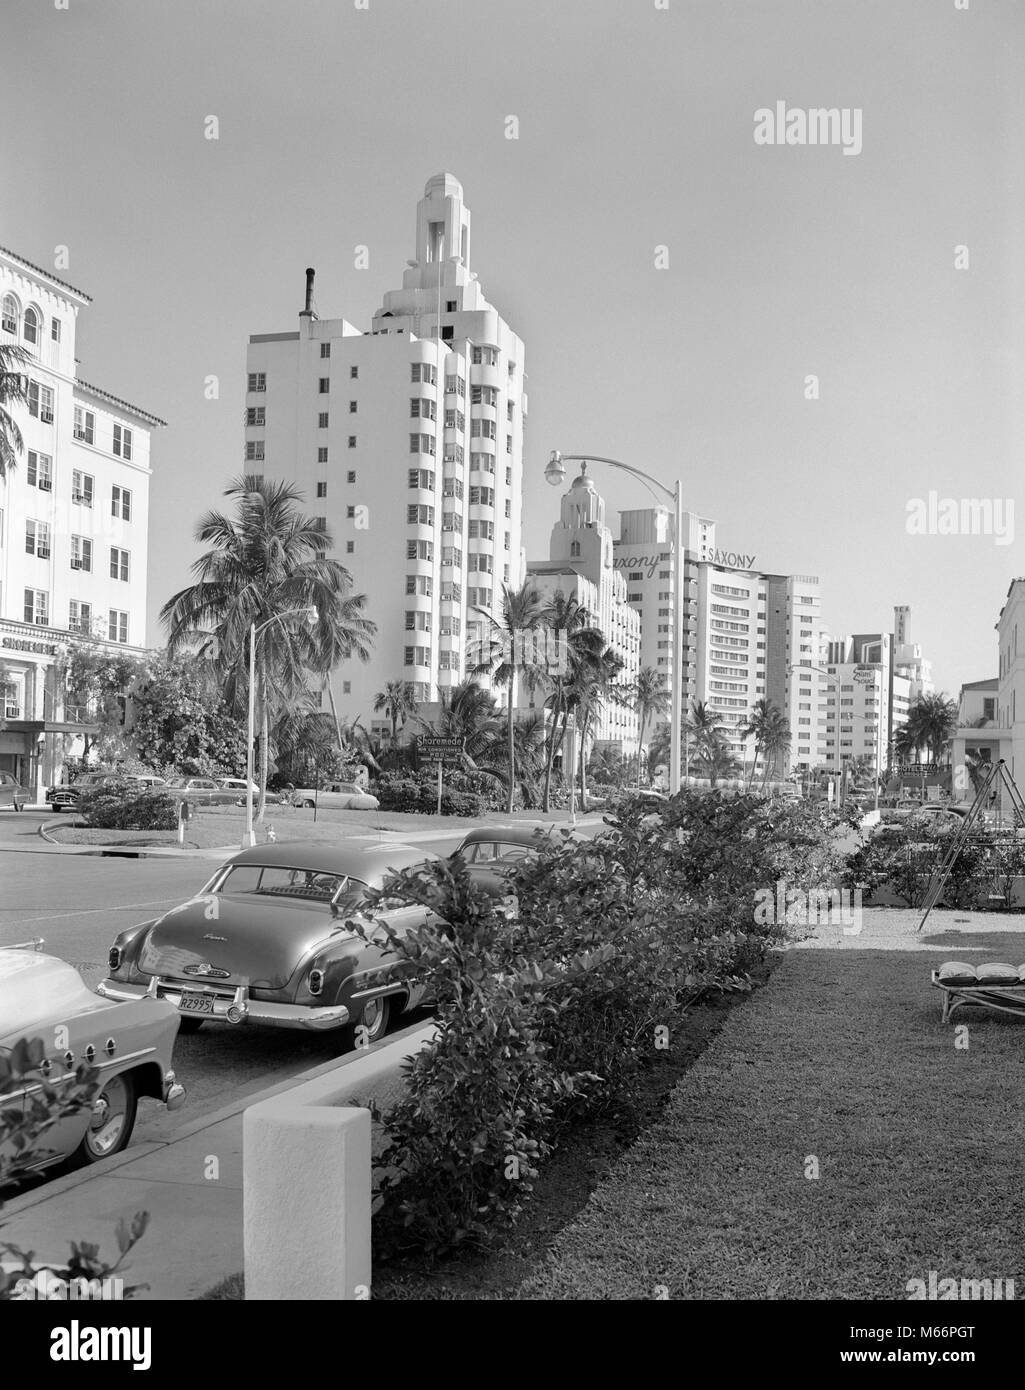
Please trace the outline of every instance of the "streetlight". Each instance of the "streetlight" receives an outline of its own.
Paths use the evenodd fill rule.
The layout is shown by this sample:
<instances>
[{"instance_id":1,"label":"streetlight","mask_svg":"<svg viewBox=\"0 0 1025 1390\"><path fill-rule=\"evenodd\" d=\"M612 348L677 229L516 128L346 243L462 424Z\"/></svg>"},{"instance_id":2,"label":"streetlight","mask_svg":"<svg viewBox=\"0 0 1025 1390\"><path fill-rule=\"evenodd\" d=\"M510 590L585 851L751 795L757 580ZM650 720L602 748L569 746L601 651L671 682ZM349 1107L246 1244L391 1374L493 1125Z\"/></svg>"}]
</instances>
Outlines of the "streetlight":
<instances>
[{"instance_id":1,"label":"streetlight","mask_svg":"<svg viewBox=\"0 0 1025 1390\"><path fill-rule=\"evenodd\" d=\"M253 798L255 723L255 655L257 638L266 628L289 617L302 614L311 628L317 623L319 614L316 607L312 605L286 611L268 618L258 626L255 621L251 624L249 638L249 680L248 703L247 758L246 828L242 845L243 849L255 846L256 842L253 820Z\"/></svg>"},{"instance_id":2,"label":"streetlight","mask_svg":"<svg viewBox=\"0 0 1025 1390\"><path fill-rule=\"evenodd\" d=\"M874 811L879 812L879 784L881 776L882 697L882 691L880 687L879 698L879 709L874 716L876 721L876 768L874 802ZM798 663L789 667L790 674L797 672L814 670L826 678L827 682L837 690L837 729L839 732L841 711L840 706L840 682L824 668L810 663L804 666ZM868 716L851 711L851 718L867 722ZM840 767L841 777L843 778L844 769ZM876 687L873 681L873 692ZM842 780L841 786L846 785Z\"/></svg>"},{"instance_id":3,"label":"streetlight","mask_svg":"<svg viewBox=\"0 0 1025 1390\"><path fill-rule=\"evenodd\" d=\"M618 460L595 455L564 455L553 449L544 475L551 486L560 486L565 479L564 461L600 462L638 477L651 489L656 489L674 504L674 521L673 569L674 573L674 624L671 733L670 792L676 795L681 785L681 753L683 681L683 647L682 634L684 577L682 480L677 479L673 491L641 470Z\"/></svg>"}]
</instances>

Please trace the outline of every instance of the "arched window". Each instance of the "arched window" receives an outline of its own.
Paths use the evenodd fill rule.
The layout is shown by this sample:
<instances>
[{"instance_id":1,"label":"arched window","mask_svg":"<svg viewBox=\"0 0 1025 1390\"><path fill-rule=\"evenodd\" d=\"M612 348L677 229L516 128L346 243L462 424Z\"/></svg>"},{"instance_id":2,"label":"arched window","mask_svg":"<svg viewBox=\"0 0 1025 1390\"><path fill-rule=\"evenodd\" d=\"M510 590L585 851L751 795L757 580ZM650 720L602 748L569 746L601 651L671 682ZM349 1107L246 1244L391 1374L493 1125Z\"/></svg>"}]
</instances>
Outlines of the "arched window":
<instances>
[{"instance_id":1,"label":"arched window","mask_svg":"<svg viewBox=\"0 0 1025 1390\"><path fill-rule=\"evenodd\" d=\"M38 345L40 317L36 310L30 306L25 310L23 326L23 334L25 341Z\"/></svg>"},{"instance_id":2,"label":"arched window","mask_svg":"<svg viewBox=\"0 0 1025 1390\"><path fill-rule=\"evenodd\" d=\"M0 326L4 332L17 334L18 308L18 303L13 294L7 294L3 297L2 306L2 315L0 315Z\"/></svg>"},{"instance_id":3,"label":"arched window","mask_svg":"<svg viewBox=\"0 0 1025 1390\"><path fill-rule=\"evenodd\" d=\"M574 540L571 544L571 557L580 557L580 543Z\"/></svg>"}]
</instances>

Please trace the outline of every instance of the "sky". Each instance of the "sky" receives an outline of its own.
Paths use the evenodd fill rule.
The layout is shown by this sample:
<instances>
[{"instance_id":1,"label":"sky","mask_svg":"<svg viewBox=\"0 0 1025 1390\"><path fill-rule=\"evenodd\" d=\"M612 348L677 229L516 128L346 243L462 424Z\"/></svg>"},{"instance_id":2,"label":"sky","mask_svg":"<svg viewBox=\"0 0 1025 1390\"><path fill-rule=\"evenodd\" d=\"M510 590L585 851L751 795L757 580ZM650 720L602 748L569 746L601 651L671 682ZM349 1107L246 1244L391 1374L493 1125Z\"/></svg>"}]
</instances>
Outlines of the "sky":
<instances>
[{"instance_id":1,"label":"sky","mask_svg":"<svg viewBox=\"0 0 1025 1390\"><path fill-rule=\"evenodd\" d=\"M160 643L159 604L188 580L194 522L241 469L245 349L249 333L295 330L307 264L317 268L316 308L364 328L414 252L415 209L428 177L445 169L459 178L473 219L472 263L487 297L526 343L525 542L529 558L545 558L560 496L542 478L549 451L604 454L683 486L686 506L717 520L720 548L756 554L759 569L819 576L828 632L891 631L894 604L911 604L914 632L945 691L997 673L995 623L1012 578L1025 572L1017 529L1000 534L908 534L909 505L980 498L1024 530L1025 338L1021 230L1025 222L1025 5L1008 0L365 0L3 0L5 95L0 150L0 243L43 267L66 245L64 278L95 298L78 319L79 374L170 422L153 442L148 643ZM757 111L827 108L861 112L861 145L756 144ZM610 510L648 505L648 495L627 475L593 468ZM205 399L206 376L219 377L220 399ZM354 268L356 246L369 246L369 268Z\"/></svg>"}]
</instances>

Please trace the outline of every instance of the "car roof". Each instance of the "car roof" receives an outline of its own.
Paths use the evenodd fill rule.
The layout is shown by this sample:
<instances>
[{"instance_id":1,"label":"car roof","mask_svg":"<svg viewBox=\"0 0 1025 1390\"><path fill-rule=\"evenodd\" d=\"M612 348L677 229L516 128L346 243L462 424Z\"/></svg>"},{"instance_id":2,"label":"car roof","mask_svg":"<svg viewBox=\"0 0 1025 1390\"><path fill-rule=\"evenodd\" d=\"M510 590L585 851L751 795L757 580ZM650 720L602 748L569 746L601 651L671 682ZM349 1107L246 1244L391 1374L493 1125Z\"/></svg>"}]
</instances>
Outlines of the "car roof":
<instances>
[{"instance_id":1,"label":"car roof","mask_svg":"<svg viewBox=\"0 0 1025 1390\"><path fill-rule=\"evenodd\" d=\"M501 843L521 845L535 845L537 841L537 831L549 836L559 827L555 826L548 827L502 826L497 825L477 828L467 833L460 847L476 843Z\"/></svg>"},{"instance_id":2,"label":"car roof","mask_svg":"<svg viewBox=\"0 0 1025 1390\"><path fill-rule=\"evenodd\" d=\"M350 840L337 843L321 843L305 841L282 842L249 848L225 861L231 864L255 864L265 866L284 866L307 870L350 875L363 880L386 874L389 869L397 870L438 858L433 852L403 843L362 843Z\"/></svg>"}]
</instances>

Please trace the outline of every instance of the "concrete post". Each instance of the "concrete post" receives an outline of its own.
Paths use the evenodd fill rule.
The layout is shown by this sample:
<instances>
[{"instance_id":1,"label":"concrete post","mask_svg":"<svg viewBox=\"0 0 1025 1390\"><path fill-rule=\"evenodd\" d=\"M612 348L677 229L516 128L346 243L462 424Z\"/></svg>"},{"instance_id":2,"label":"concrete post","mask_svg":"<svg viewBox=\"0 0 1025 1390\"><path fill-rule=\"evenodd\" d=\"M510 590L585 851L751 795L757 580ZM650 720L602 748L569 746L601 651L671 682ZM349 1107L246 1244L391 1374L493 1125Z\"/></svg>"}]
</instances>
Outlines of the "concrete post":
<instances>
[{"instance_id":1,"label":"concrete post","mask_svg":"<svg viewBox=\"0 0 1025 1390\"><path fill-rule=\"evenodd\" d=\"M361 1300L371 1297L371 1118L368 1109L297 1103L287 1092L252 1107L243 1114L244 1170L243 1184L245 1300Z\"/></svg>"}]
</instances>

